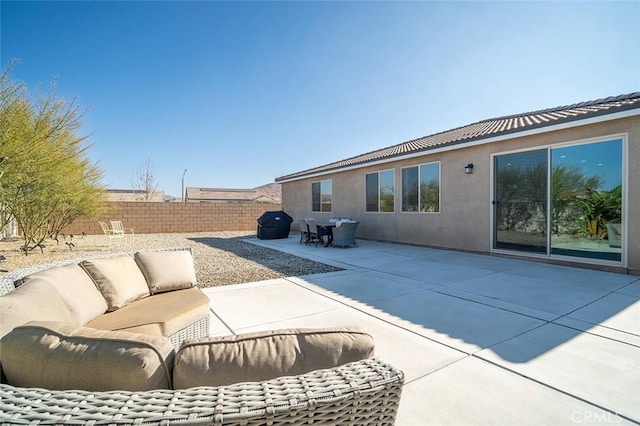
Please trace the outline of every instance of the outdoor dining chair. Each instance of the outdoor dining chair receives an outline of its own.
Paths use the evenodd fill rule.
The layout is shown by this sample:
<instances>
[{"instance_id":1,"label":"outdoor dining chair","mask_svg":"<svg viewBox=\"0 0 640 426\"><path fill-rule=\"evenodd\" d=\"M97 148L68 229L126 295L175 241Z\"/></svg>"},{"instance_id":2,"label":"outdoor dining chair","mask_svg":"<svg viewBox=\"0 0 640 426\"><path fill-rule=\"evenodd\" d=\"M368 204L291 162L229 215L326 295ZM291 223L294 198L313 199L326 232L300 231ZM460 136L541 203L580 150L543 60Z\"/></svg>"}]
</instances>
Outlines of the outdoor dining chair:
<instances>
[{"instance_id":1,"label":"outdoor dining chair","mask_svg":"<svg viewBox=\"0 0 640 426\"><path fill-rule=\"evenodd\" d=\"M305 219L301 219L300 221L299 219L300 235L300 244L304 243L308 245L309 233L309 229L307 223Z\"/></svg>"},{"instance_id":2,"label":"outdoor dining chair","mask_svg":"<svg viewBox=\"0 0 640 426\"><path fill-rule=\"evenodd\" d=\"M305 218L308 228L308 235L307 244L314 242L316 247L317 247L318 242L324 243L323 236L328 236L328 233L326 229L320 228L316 225L315 219L311 218Z\"/></svg>"},{"instance_id":3,"label":"outdoor dining chair","mask_svg":"<svg viewBox=\"0 0 640 426\"><path fill-rule=\"evenodd\" d=\"M353 246L358 247L355 237L356 230L360 221L342 220L337 225L333 230L333 238L332 245L335 247L348 247Z\"/></svg>"}]
</instances>

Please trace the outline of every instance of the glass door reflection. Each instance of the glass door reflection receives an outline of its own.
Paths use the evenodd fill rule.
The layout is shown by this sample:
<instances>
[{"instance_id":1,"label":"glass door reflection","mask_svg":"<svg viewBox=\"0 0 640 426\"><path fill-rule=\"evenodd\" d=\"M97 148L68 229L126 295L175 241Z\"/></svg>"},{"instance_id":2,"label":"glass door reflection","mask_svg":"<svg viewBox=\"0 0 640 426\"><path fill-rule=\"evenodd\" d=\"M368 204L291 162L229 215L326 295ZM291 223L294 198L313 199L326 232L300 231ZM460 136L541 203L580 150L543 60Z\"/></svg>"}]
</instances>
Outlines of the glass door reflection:
<instances>
[{"instance_id":1,"label":"glass door reflection","mask_svg":"<svg viewBox=\"0 0 640 426\"><path fill-rule=\"evenodd\" d=\"M496 156L494 166L495 173L494 216L494 248L498 249L522 251L547 254L547 205L548 153L547 149Z\"/></svg>"},{"instance_id":2,"label":"glass door reflection","mask_svg":"<svg viewBox=\"0 0 640 426\"><path fill-rule=\"evenodd\" d=\"M620 261L622 254L622 139L551 149L551 249L551 254Z\"/></svg>"}]
</instances>

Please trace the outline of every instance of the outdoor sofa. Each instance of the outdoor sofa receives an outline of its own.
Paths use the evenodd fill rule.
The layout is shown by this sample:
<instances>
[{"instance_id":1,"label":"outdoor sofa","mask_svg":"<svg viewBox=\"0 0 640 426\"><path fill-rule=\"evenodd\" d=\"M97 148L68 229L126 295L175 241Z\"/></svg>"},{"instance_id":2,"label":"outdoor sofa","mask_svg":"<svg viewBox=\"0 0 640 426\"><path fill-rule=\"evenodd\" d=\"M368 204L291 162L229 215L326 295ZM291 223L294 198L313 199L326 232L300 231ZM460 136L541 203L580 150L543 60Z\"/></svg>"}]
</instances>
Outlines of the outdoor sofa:
<instances>
[{"instance_id":1,"label":"outdoor sofa","mask_svg":"<svg viewBox=\"0 0 640 426\"><path fill-rule=\"evenodd\" d=\"M403 373L373 356L373 339L364 332L348 329L282 330L209 338L209 300L196 285L192 256L188 249L167 250L117 254L27 268L0 277L0 364L2 375L0 387L0 424L195 424L240 425L325 424L394 425L403 382Z\"/></svg>"}]
</instances>

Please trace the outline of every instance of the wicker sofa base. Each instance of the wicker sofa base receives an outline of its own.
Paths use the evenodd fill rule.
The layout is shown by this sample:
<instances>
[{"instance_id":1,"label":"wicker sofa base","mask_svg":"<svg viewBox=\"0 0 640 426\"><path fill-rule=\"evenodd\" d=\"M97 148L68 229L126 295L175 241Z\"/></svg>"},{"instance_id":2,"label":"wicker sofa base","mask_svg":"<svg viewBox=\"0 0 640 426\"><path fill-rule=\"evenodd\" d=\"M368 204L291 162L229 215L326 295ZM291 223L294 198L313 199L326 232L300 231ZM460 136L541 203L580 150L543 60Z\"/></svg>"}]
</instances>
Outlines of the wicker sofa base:
<instances>
[{"instance_id":1,"label":"wicker sofa base","mask_svg":"<svg viewBox=\"0 0 640 426\"><path fill-rule=\"evenodd\" d=\"M318 370L296 377L282 377L265 382L243 383L220 387L200 387L181 390L161 390L142 392L118 392L56 391L0 385L0 424L110 424L251 425L298 425L302 424L359 425L394 425L404 379L402 372L375 358L346 364L332 369Z\"/></svg>"},{"instance_id":2,"label":"wicker sofa base","mask_svg":"<svg viewBox=\"0 0 640 426\"><path fill-rule=\"evenodd\" d=\"M200 320L186 327L167 337L169 338L174 349L178 350L180 346L184 340L207 337L209 336L210 324L210 317L206 316Z\"/></svg>"}]
</instances>

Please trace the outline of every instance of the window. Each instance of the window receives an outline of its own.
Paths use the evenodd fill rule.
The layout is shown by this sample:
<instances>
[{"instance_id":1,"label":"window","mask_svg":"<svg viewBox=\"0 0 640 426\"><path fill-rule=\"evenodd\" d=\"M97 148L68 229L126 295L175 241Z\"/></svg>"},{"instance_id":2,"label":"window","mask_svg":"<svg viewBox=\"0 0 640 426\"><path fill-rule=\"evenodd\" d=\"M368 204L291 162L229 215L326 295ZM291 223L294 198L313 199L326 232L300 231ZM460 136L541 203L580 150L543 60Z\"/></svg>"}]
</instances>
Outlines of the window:
<instances>
[{"instance_id":1,"label":"window","mask_svg":"<svg viewBox=\"0 0 640 426\"><path fill-rule=\"evenodd\" d=\"M312 182L312 211L317 212L332 212L332 181L333 180L329 179L318 182Z\"/></svg>"},{"instance_id":2,"label":"window","mask_svg":"<svg viewBox=\"0 0 640 426\"><path fill-rule=\"evenodd\" d=\"M440 163L436 162L402 169L402 212L423 212L436 213L440 211L439 205L440 201L440 189L439 185L440 175Z\"/></svg>"},{"instance_id":3,"label":"window","mask_svg":"<svg viewBox=\"0 0 640 426\"><path fill-rule=\"evenodd\" d=\"M366 200L366 212L394 212L394 200L395 186L394 169L380 172L365 174Z\"/></svg>"}]
</instances>

